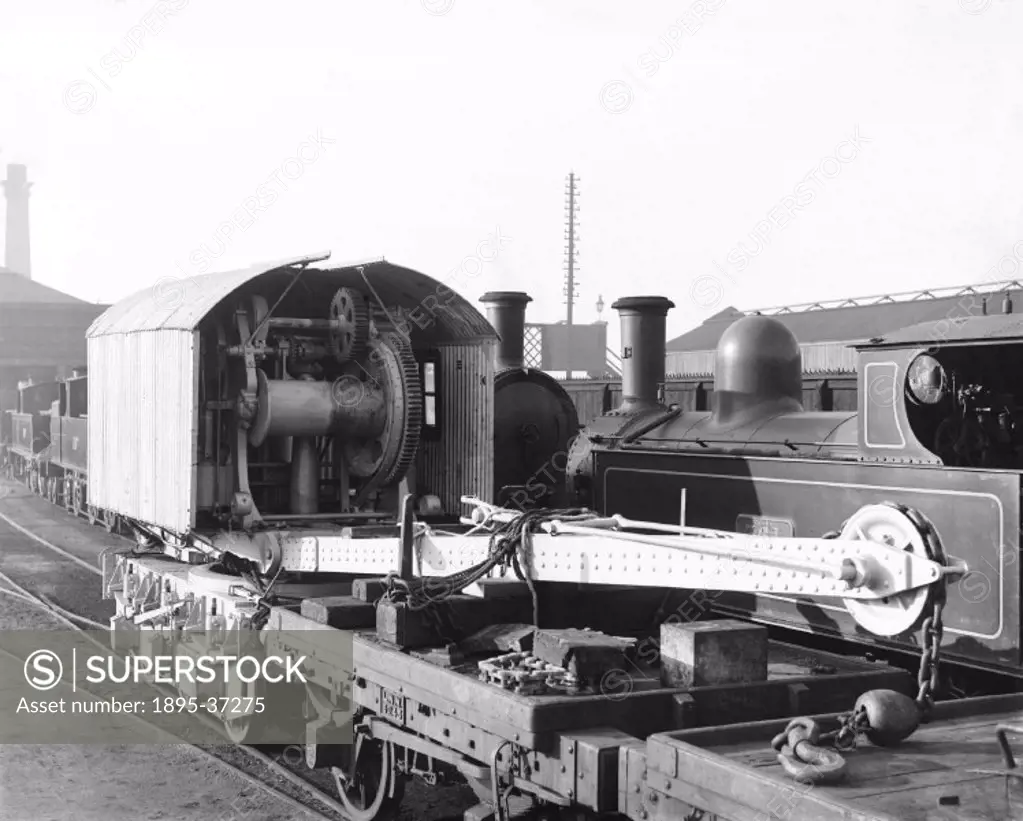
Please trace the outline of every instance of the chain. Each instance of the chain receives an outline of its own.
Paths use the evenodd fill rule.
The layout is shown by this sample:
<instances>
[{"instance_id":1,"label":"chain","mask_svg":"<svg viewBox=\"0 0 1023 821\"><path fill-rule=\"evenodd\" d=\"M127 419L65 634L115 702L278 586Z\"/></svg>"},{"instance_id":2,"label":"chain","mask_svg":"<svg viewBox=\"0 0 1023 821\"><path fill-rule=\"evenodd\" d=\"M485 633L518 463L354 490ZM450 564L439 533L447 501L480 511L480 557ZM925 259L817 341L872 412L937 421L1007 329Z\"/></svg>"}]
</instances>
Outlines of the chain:
<instances>
[{"instance_id":1,"label":"chain","mask_svg":"<svg viewBox=\"0 0 1023 821\"><path fill-rule=\"evenodd\" d=\"M860 710L846 713L839 715L840 725L838 729L831 732L820 734L820 744L833 746L838 751L850 751L855 748L858 735L868 729L869 725L865 711Z\"/></svg>"},{"instance_id":2,"label":"chain","mask_svg":"<svg viewBox=\"0 0 1023 821\"><path fill-rule=\"evenodd\" d=\"M932 614L924 620L921 629L921 656L917 679L918 689L916 703L925 721L934 706L934 697L939 687L939 672L941 647L943 636L943 610L947 597L947 589L940 579L933 589ZM945 554L932 526L915 510L899 506L917 527L925 540L928 556L932 560L945 564Z\"/></svg>"},{"instance_id":3,"label":"chain","mask_svg":"<svg viewBox=\"0 0 1023 821\"><path fill-rule=\"evenodd\" d=\"M840 753L854 750L859 734L875 732L891 733L893 721L896 726L901 722L896 702L878 702L884 691L871 692L860 697L854 710L839 716L839 728L831 732L821 733L815 722L808 718L798 718L790 721L784 732L775 737L771 745L778 754L779 762L790 777L810 783L829 783L841 779L846 764ZM939 688L940 653L943 635L943 611L948 593L942 579L932 587L932 610L921 626L921 656L917 678L918 692L914 703L919 713L919 719L909 719L905 735L911 734L919 720L926 721L933 707L935 695ZM887 503L904 514L912 523L924 540L927 558L944 565L945 555L936 531L917 511L902 505ZM880 722L888 727L870 727L868 704L875 712L882 708L888 716ZM823 538L837 538L842 530L825 533ZM829 755L826 751L829 747L836 751Z\"/></svg>"},{"instance_id":4,"label":"chain","mask_svg":"<svg viewBox=\"0 0 1023 821\"><path fill-rule=\"evenodd\" d=\"M922 627L922 652L918 675L918 692L916 703L925 718L934 706L934 695L939 686L939 664L943 630L942 613L945 602L943 595L935 598L932 615L925 620Z\"/></svg>"}]
</instances>

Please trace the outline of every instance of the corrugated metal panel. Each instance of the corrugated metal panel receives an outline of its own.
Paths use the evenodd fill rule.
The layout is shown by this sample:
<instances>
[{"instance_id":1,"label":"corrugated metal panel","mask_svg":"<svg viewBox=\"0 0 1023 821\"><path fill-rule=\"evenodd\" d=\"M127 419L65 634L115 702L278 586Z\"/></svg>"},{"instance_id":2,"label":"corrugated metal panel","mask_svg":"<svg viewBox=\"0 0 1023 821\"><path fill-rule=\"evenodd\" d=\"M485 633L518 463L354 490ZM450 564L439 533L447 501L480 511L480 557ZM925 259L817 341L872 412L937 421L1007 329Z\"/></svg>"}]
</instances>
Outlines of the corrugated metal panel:
<instances>
[{"instance_id":1,"label":"corrugated metal panel","mask_svg":"<svg viewBox=\"0 0 1023 821\"><path fill-rule=\"evenodd\" d=\"M454 513L461 510L459 500L462 495L476 495L485 500L493 500L493 449L494 431L492 342L481 345L453 345L440 348L438 383L440 402L441 438L437 441L423 442L417 462L417 482L421 493L433 493L439 497L446 511Z\"/></svg>"},{"instance_id":2,"label":"corrugated metal panel","mask_svg":"<svg viewBox=\"0 0 1023 821\"><path fill-rule=\"evenodd\" d=\"M204 317L222 300L238 288L255 277L276 269L324 259L324 254L289 258L274 262L266 262L235 271L188 277L165 277L117 303L95 320L87 332L88 337L162 329L193 330Z\"/></svg>"},{"instance_id":3,"label":"corrugated metal panel","mask_svg":"<svg viewBox=\"0 0 1023 821\"><path fill-rule=\"evenodd\" d=\"M400 305L416 312L410 320L420 330L440 341L471 340L497 338L496 332L476 308L445 284L422 273L380 260L370 260L337 268L307 268L302 277L303 286L318 292L316 301L325 307L338 287L351 287L367 292L371 298L380 297L387 305ZM114 305L90 326L87 337L166 329L192 330L222 301L242 286L259 277L291 267L325 259L330 254L298 257L259 264L237 271L182 278L167 277ZM367 279L373 288L365 287Z\"/></svg>"},{"instance_id":4,"label":"corrugated metal panel","mask_svg":"<svg viewBox=\"0 0 1023 821\"><path fill-rule=\"evenodd\" d=\"M713 376L716 351L677 352L667 352L666 357L666 374L673 376Z\"/></svg>"},{"instance_id":5,"label":"corrugated metal panel","mask_svg":"<svg viewBox=\"0 0 1023 821\"><path fill-rule=\"evenodd\" d=\"M803 374L820 374L857 373L857 354L847 341L818 343L800 344ZM713 377L715 362L715 350L686 352L667 352L666 357L666 373L672 376L683 377Z\"/></svg>"},{"instance_id":6,"label":"corrugated metal panel","mask_svg":"<svg viewBox=\"0 0 1023 821\"><path fill-rule=\"evenodd\" d=\"M94 337L88 341L89 392L88 399L89 503L184 534L194 524L194 443L196 435L196 382L198 371L198 338L189 330L165 330Z\"/></svg>"},{"instance_id":7,"label":"corrugated metal panel","mask_svg":"<svg viewBox=\"0 0 1023 821\"><path fill-rule=\"evenodd\" d=\"M841 373L857 373L858 356L856 350L850 347L852 342L801 344L803 374Z\"/></svg>"}]
</instances>

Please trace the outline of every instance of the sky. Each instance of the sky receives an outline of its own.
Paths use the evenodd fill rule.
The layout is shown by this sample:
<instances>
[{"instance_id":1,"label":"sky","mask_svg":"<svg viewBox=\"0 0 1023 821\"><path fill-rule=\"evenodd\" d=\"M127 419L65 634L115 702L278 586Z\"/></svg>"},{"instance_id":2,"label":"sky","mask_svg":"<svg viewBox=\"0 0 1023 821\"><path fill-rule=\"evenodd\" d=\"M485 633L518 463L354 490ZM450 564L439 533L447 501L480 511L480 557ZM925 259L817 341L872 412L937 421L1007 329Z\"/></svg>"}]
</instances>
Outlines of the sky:
<instances>
[{"instance_id":1,"label":"sky","mask_svg":"<svg viewBox=\"0 0 1023 821\"><path fill-rule=\"evenodd\" d=\"M672 298L668 337L684 332L730 304L742 309L978 282L1023 236L1023 50L1023 9L1007 0L771 0L698 0L691 2L416 0L249 2L238 0L53 0L0 5L0 164L23 163L30 169L33 279L89 301L112 302L162 280L327 250L338 263L381 256L443 280L462 270L460 291L473 302L487 290L525 290L533 296L527 320L548 323L564 318L565 188L569 171L579 175L577 322L593 322L601 295L612 341L618 337L611 302L624 295L655 294Z\"/></svg>"}]
</instances>

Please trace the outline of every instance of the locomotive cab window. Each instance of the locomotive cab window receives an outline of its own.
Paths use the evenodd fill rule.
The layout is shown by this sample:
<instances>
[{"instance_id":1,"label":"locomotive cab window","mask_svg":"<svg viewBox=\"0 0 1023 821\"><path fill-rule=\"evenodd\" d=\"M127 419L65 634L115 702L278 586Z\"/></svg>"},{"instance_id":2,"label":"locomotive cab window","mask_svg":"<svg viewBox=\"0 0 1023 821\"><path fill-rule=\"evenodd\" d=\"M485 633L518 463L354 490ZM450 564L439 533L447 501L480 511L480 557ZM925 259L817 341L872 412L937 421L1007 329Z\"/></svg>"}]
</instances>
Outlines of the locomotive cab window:
<instances>
[{"instance_id":1,"label":"locomotive cab window","mask_svg":"<svg viewBox=\"0 0 1023 821\"><path fill-rule=\"evenodd\" d=\"M905 379L906 415L914 435L947 466L980 468L1017 469L1023 462L1023 382L1019 375L1023 366L1023 345L1010 343L982 345L945 345L915 357L908 365Z\"/></svg>"},{"instance_id":2,"label":"locomotive cab window","mask_svg":"<svg viewBox=\"0 0 1023 821\"><path fill-rule=\"evenodd\" d=\"M435 355L428 355L420 364L420 375L423 394L423 417L422 434L425 439L437 439L440 435L439 408L439 358Z\"/></svg>"}]
</instances>

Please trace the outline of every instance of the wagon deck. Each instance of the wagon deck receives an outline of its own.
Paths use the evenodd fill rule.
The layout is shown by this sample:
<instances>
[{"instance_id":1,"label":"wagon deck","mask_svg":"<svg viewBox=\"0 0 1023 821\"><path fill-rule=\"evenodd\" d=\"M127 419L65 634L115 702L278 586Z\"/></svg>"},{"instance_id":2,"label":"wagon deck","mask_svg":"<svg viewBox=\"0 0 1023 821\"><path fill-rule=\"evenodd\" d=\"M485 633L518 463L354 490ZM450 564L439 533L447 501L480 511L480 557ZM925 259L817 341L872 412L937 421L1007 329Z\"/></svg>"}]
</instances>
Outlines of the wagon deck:
<instances>
[{"instance_id":1,"label":"wagon deck","mask_svg":"<svg viewBox=\"0 0 1023 821\"><path fill-rule=\"evenodd\" d=\"M476 661L447 668L401 653L369 633L355 636L354 658L363 677L386 688L407 693L421 692L424 701L437 700L437 709L446 704L459 705L460 711L478 713L481 726L507 725L508 737L574 730L610 724L640 737L668 726L704 726L725 720L740 721L755 716L786 715L793 709L835 709L852 703L862 691L876 687L902 688L909 681L904 671L775 642L769 644L768 680L764 682L683 689L662 687L656 669L631 667L603 686L592 686L574 695L522 695L479 680ZM671 725L673 711L678 723Z\"/></svg>"},{"instance_id":2,"label":"wagon deck","mask_svg":"<svg viewBox=\"0 0 1023 821\"><path fill-rule=\"evenodd\" d=\"M943 703L936 706L933 720L896 748L879 748L862 739L857 749L847 754L847 777L842 785L800 785L785 776L770 745L772 736L785 728L785 720L653 735L647 742L648 783L655 791L731 821L765 821L774 817L791 821L868 821L908 821L929 819L1023 819L1023 787L1016 778L1002 775L1006 770L995 731L1001 723L1018 723L1023 716L1023 695L1012 695ZM1023 749L1021 740L1009 734L1009 743Z\"/></svg>"}]
</instances>

